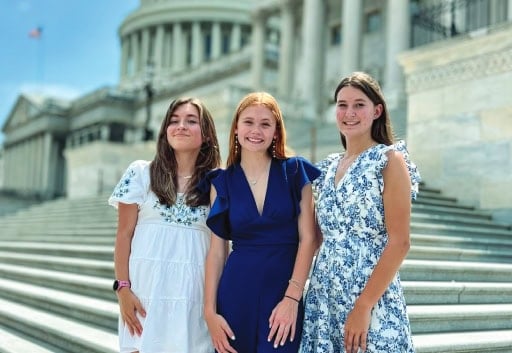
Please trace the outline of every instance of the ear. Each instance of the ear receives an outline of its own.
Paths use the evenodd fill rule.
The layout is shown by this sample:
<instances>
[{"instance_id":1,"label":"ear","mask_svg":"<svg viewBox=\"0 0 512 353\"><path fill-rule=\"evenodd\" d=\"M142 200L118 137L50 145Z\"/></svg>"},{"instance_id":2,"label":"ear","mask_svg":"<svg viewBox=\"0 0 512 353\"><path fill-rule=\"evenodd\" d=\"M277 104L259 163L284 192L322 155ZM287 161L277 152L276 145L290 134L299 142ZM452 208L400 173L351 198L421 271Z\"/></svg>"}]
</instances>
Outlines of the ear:
<instances>
[{"instance_id":1,"label":"ear","mask_svg":"<svg viewBox=\"0 0 512 353\"><path fill-rule=\"evenodd\" d=\"M383 107L382 104L378 104L375 106L374 115L374 120L380 117L383 111Z\"/></svg>"}]
</instances>

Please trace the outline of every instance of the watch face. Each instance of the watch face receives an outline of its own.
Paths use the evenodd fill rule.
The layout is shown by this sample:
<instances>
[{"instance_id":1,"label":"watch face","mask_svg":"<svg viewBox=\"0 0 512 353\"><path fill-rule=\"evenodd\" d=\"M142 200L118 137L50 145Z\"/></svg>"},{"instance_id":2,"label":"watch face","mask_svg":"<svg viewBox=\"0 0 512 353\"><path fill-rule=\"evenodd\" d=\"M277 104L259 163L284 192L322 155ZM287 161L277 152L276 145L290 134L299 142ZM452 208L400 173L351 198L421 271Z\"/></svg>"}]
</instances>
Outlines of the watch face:
<instances>
[{"instance_id":1,"label":"watch face","mask_svg":"<svg viewBox=\"0 0 512 353\"><path fill-rule=\"evenodd\" d=\"M115 280L113 284L113 290L115 291L117 290L119 285L119 281L117 280Z\"/></svg>"}]
</instances>

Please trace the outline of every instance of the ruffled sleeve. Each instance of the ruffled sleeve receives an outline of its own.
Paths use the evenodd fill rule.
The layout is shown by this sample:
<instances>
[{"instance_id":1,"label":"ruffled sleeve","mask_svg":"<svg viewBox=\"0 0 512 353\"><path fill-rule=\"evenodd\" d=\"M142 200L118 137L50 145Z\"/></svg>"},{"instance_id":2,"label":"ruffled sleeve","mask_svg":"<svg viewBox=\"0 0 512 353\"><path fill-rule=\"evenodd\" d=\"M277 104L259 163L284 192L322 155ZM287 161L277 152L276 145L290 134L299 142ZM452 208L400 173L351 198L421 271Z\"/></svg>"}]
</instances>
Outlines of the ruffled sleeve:
<instances>
[{"instance_id":1,"label":"ruffled sleeve","mask_svg":"<svg viewBox=\"0 0 512 353\"><path fill-rule=\"evenodd\" d=\"M142 205L147 197L149 182L149 174L147 169L149 168L149 161L138 160L131 163L124 173L108 200L108 204L116 208L117 208L119 203Z\"/></svg>"},{"instance_id":2,"label":"ruffled sleeve","mask_svg":"<svg viewBox=\"0 0 512 353\"><path fill-rule=\"evenodd\" d=\"M213 203L210 210L209 215L206 221L207 226L217 235L222 238L227 240L231 240L231 229L229 219L229 200L227 188L226 170L219 169L208 172L204 179L200 182L199 187L202 192L209 192L212 184L215 188L216 192L216 198Z\"/></svg>"},{"instance_id":3,"label":"ruffled sleeve","mask_svg":"<svg viewBox=\"0 0 512 353\"><path fill-rule=\"evenodd\" d=\"M329 169L333 162L337 159L339 160L339 153L332 153L322 160L316 163L315 166L319 169L321 173L318 178L316 178L313 182L313 187L316 189L323 186L326 175Z\"/></svg>"},{"instance_id":4,"label":"ruffled sleeve","mask_svg":"<svg viewBox=\"0 0 512 353\"><path fill-rule=\"evenodd\" d=\"M401 140L396 143L392 145L388 146L382 150L383 154L379 162L379 172L386 166L388 161L386 153L390 150L394 150L401 153L405 161L406 165L408 169L411 182L411 200L416 200L419 188L419 184L421 181L421 177L416 165L411 161L404 141ZM379 173L379 185L382 193L384 187L384 183L382 173Z\"/></svg>"},{"instance_id":5,"label":"ruffled sleeve","mask_svg":"<svg viewBox=\"0 0 512 353\"><path fill-rule=\"evenodd\" d=\"M288 181L291 186L292 190L291 194L294 202L296 214L300 214L300 204L303 187L307 184L310 184L321 175L321 171L306 159L302 157L291 157L284 164L286 168L286 173Z\"/></svg>"}]
</instances>

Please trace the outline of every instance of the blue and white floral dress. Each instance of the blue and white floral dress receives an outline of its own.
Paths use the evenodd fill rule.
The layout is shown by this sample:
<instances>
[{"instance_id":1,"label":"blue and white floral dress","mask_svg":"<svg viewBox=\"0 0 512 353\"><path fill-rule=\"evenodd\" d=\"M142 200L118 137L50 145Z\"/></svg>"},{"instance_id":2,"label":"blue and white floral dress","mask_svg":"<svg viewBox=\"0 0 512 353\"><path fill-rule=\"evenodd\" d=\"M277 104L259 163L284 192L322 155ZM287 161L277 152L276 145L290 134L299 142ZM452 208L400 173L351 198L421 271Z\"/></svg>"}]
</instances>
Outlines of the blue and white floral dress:
<instances>
[{"instance_id":1,"label":"blue and white floral dress","mask_svg":"<svg viewBox=\"0 0 512 353\"><path fill-rule=\"evenodd\" d=\"M157 196L150 190L149 162L140 160L132 163L128 168L115 188L108 201L110 205L117 207L119 203L138 204L138 220L132 240L129 262L129 273L133 291L141 301L146 313L146 318L139 317L143 326L142 336L131 336L120 318L119 323L119 334L120 352L128 352L139 351L143 353L213 353L213 348L203 316L204 270L204 263L210 240L210 232L205 223L209 210L208 206L190 207L184 203L184 195L178 194L176 204L170 207L159 203Z\"/></svg>"},{"instance_id":2,"label":"blue and white floral dress","mask_svg":"<svg viewBox=\"0 0 512 353\"><path fill-rule=\"evenodd\" d=\"M382 193L385 187L382 172L388 161L386 153L391 149L401 152L406 162L411 178L411 198L416 199L420 177L415 165L411 163L404 142L402 140L393 146L376 145L361 153L348 169L337 185L335 185L336 169L343 154L333 154L316 165L323 173L313 183L317 199L316 207L318 220L323 236L323 241L313 269L305 304L305 317L300 353L345 353L344 344L344 323L356 300L364 288L387 243L388 235L385 226ZM372 310L366 353L414 353L409 321L406 311L406 305L398 273Z\"/></svg>"}]
</instances>

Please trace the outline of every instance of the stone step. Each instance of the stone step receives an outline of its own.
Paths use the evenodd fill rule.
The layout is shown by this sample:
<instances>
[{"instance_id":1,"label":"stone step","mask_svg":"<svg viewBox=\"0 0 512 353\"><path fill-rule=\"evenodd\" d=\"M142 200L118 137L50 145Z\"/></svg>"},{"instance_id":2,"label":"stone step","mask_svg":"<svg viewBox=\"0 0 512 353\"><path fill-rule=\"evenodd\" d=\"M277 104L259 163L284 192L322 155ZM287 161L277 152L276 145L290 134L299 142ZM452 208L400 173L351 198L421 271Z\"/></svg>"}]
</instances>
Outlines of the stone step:
<instances>
[{"instance_id":1,"label":"stone step","mask_svg":"<svg viewBox=\"0 0 512 353\"><path fill-rule=\"evenodd\" d=\"M0 241L0 252L14 252L18 254L36 254L77 258L91 259L109 261L113 261L113 257L114 247L109 245L90 245L77 243L73 244L52 243L32 242Z\"/></svg>"},{"instance_id":2,"label":"stone step","mask_svg":"<svg viewBox=\"0 0 512 353\"><path fill-rule=\"evenodd\" d=\"M84 295L91 297L113 302L117 300L115 295L112 290L113 277L103 277L87 275L76 273L62 272L64 271L29 267L21 265L0 263L0 274L1 278L9 279L25 283L68 292Z\"/></svg>"},{"instance_id":3,"label":"stone step","mask_svg":"<svg viewBox=\"0 0 512 353\"><path fill-rule=\"evenodd\" d=\"M50 350L50 348L46 348L43 346L30 341L30 339L14 333L4 328L0 327L0 353L55 353L55 350Z\"/></svg>"},{"instance_id":4,"label":"stone step","mask_svg":"<svg viewBox=\"0 0 512 353\"><path fill-rule=\"evenodd\" d=\"M408 258L413 259L445 260L456 261L488 262L495 263L508 263L512 264L512 253L507 249L500 250L496 249L492 250L480 249L466 249L445 247L441 242L436 246L426 246L412 245L408 254Z\"/></svg>"},{"instance_id":5,"label":"stone step","mask_svg":"<svg viewBox=\"0 0 512 353\"><path fill-rule=\"evenodd\" d=\"M493 219L490 213L478 210L478 211L473 209L448 207L439 205L431 204L424 204L413 202L412 207L412 212L413 214L417 213L418 214L422 213L438 215L458 216L476 219L482 219L488 221Z\"/></svg>"},{"instance_id":6,"label":"stone step","mask_svg":"<svg viewBox=\"0 0 512 353\"><path fill-rule=\"evenodd\" d=\"M60 235L50 234L52 235L45 234L44 236L35 232L32 234L18 234L14 235L12 234L4 235L0 238L3 241L32 242L52 243L71 244L77 244L78 240L78 237L76 236L64 234ZM91 234L79 238L79 242L80 244L99 245L109 245L113 247L115 241L115 237L110 234Z\"/></svg>"},{"instance_id":7,"label":"stone step","mask_svg":"<svg viewBox=\"0 0 512 353\"><path fill-rule=\"evenodd\" d=\"M512 230L508 229L491 229L484 227L472 225L473 226L468 226L423 222L411 221L411 233L446 235L452 235L473 237L478 236L505 239L512 239Z\"/></svg>"},{"instance_id":8,"label":"stone step","mask_svg":"<svg viewBox=\"0 0 512 353\"><path fill-rule=\"evenodd\" d=\"M446 304L512 304L512 283L457 282L453 281L402 281L405 298L408 305Z\"/></svg>"},{"instance_id":9,"label":"stone step","mask_svg":"<svg viewBox=\"0 0 512 353\"><path fill-rule=\"evenodd\" d=\"M478 236L474 237L466 236L444 235L437 235L412 233L411 236L411 243L415 245L424 246L438 246L442 244L443 247L457 248L462 249L477 249L494 251L495 250L512 251L512 239L505 239L486 237L485 238Z\"/></svg>"},{"instance_id":10,"label":"stone step","mask_svg":"<svg viewBox=\"0 0 512 353\"><path fill-rule=\"evenodd\" d=\"M29 267L60 271L101 277L106 278L114 278L114 266L112 260L108 261L101 260L85 259L69 257L56 256L33 254L18 254L0 251L0 263L4 263L21 265Z\"/></svg>"},{"instance_id":11,"label":"stone step","mask_svg":"<svg viewBox=\"0 0 512 353\"><path fill-rule=\"evenodd\" d=\"M421 197L421 192L420 192L417 199L413 202L413 207L418 204L420 205L424 205L439 206L456 209L459 210L474 211L476 209L472 206L468 205L464 205L452 200L446 200L434 198Z\"/></svg>"},{"instance_id":12,"label":"stone step","mask_svg":"<svg viewBox=\"0 0 512 353\"><path fill-rule=\"evenodd\" d=\"M407 309L411 324L411 330L413 334L426 333L455 332L472 331L501 330L512 330L512 304L473 304L469 305L462 304L458 305L408 305Z\"/></svg>"},{"instance_id":13,"label":"stone step","mask_svg":"<svg viewBox=\"0 0 512 353\"><path fill-rule=\"evenodd\" d=\"M430 334L418 334L412 335L416 353L512 353L512 330L492 330L494 331L468 332L438 333Z\"/></svg>"},{"instance_id":14,"label":"stone step","mask_svg":"<svg viewBox=\"0 0 512 353\"><path fill-rule=\"evenodd\" d=\"M0 325L43 341L50 345L69 353L81 353L85 352L94 353L114 353L118 351L118 343L117 334L93 327L89 325L66 318L49 314L43 311L39 310L19 304L13 301L0 298Z\"/></svg>"},{"instance_id":15,"label":"stone step","mask_svg":"<svg viewBox=\"0 0 512 353\"><path fill-rule=\"evenodd\" d=\"M471 226L484 227L488 229L499 229L510 230L510 225L497 223L490 219L474 218L469 215L467 216L439 214L421 213L414 213L414 211L411 215L411 221L421 223L430 222L428 223L444 224L466 226Z\"/></svg>"},{"instance_id":16,"label":"stone step","mask_svg":"<svg viewBox=\"0 0 512 353\"><path fill-rule=\"evenodd\" d=\"M511 282L512 264L490 263L484 263L461 261L420 260L406 258L400 269L400 276L403 281L445 281L468 282Z\"/></svg>"},{"instance_id":17,"label":"stone step","mask_svg":"<svg viewBox=\"0 0 512 353\"><path fill-rule=\"evenodd\" d=\"M13 301L45 312L62 316L89 324L102 330L106 330L116 334L117 327L119 311L116 303L86 296L48 288L31 284L23 283L13 280L4 279L0 278L0 297L4 299Z\"/></svg>"}]
</instances>

